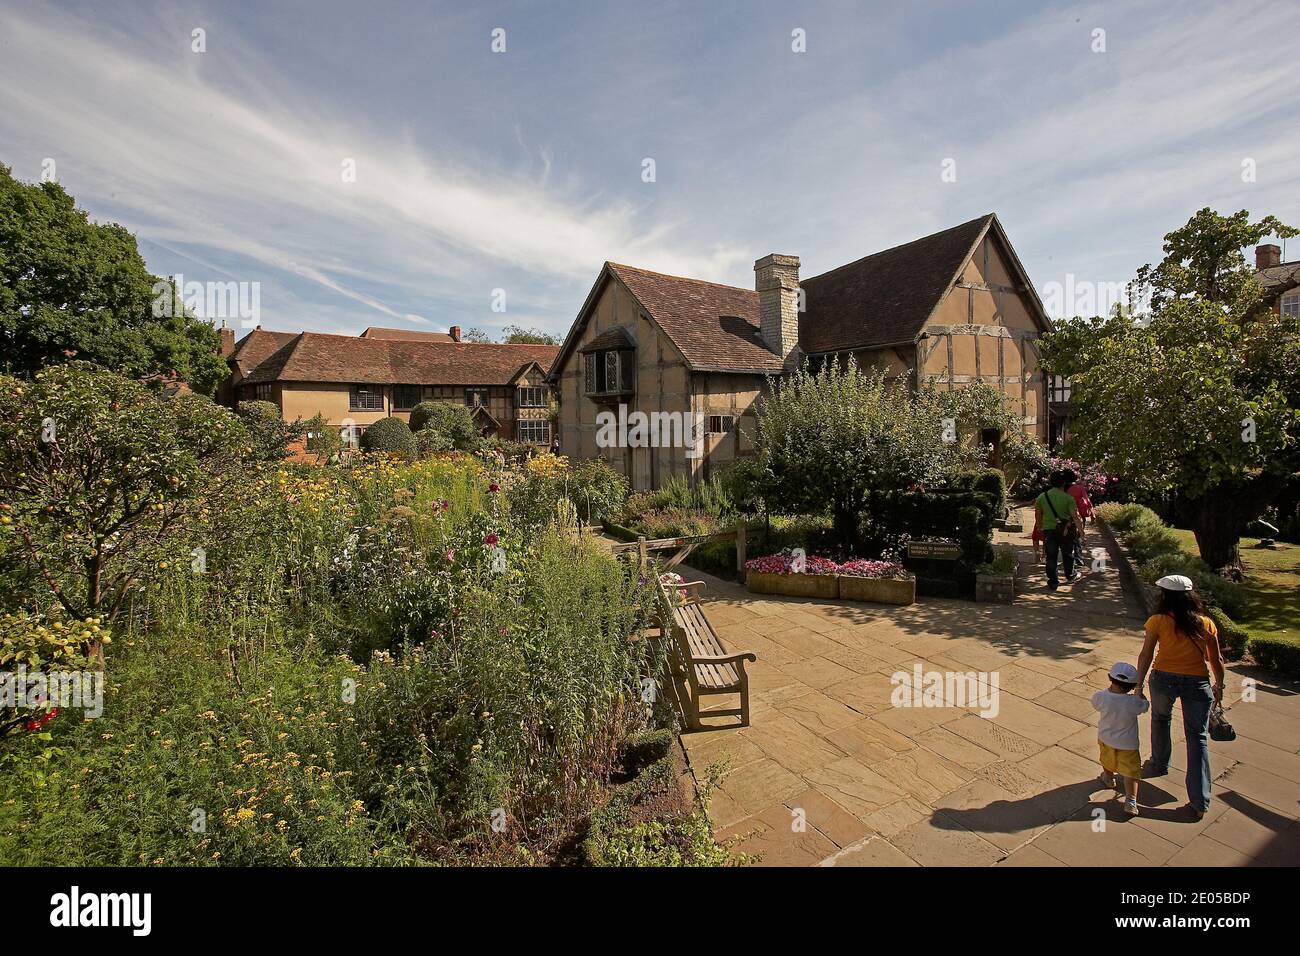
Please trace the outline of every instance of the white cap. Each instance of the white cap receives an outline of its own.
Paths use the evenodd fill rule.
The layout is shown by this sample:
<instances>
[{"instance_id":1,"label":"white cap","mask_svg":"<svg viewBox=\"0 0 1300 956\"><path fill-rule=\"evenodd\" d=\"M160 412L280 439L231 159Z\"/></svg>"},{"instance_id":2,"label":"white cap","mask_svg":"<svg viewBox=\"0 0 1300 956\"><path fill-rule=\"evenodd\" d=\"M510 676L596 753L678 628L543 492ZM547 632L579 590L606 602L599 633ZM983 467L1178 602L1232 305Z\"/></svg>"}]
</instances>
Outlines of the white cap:
<instances>
[{"instance_id":1,"label":"white cap","mask_svg":"<svg viewBox=\"0 0 1300 956\"><path fill-rule=\"evenodd\" d=\"M1191 592L1193 589L1193 583L1190 578L1183 575L1171 574L1161 578L1156 582L1156 586L1167 591L1182 592Z\"/></svg>"},{"instance_id":2,"label":"white cap","mask_svg":"<svg viewBox=\"0 0 1300 956\"><path fill-rule=\"evenodd\" d=\"M1119 682L1127 684L1136 684L1138 680L1138 671L1133 665L1126 662L1116 662L1109 671L1109 677Z\"/></svg>"}]
</instances>

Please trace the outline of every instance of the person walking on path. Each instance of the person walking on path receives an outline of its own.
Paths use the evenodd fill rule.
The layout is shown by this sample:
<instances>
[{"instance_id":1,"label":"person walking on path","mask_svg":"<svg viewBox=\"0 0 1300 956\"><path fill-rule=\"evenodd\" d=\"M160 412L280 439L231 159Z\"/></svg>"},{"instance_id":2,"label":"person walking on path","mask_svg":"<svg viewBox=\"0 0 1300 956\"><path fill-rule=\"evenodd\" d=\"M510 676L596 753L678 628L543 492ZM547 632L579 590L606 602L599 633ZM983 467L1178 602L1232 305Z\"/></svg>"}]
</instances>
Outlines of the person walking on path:
<instances>
[{"instance_id":1,"label":"person walking on path","mask_svg":"<svg viewBox=\"0 0 1300 956\"><path fill-rule=\"evenodd\" d=\"M1108 673L1110 684L1108 688L1096 692L1091 699L1092 706L1099 712L1098 734L1100 762L1102 766L1101 782L1107 787L1117 787L1125 799L1124 810L1131 817L1139 814L1137 799L1141 770L1138 717L1149 709L1149 702L1141 695L1137 668L1126 662L1116 662ZM1136 687L1140 692L1136 695L1131 694Z\"/></svg>"},{"instance_id":2,"label":"person walking on path","mask_svg":"<svg viewBox=\"0 0 1300 956\"><path fill-rule=\"evenodd\" d=\"M1075 500L1080 520L1081 532L1076 541L1076 561L1081 570L1084 566L1084 539L1086 532L1086 524L1093 516L1093 505L1090 499L1087 488L1071 469L1066 469L1066 491Z\"/></svg>"},{"instance_id":3,"label":"person walking on path","mask_svg":"<svg viewBox=\"0 0 1300 956\"><path fill-rule=\"evenodd\" d=\"M1057 590L1060 582L1058 571L1058 555L1060 559L1061 569L1067 583L1074 580L1075 539L1080 533L1077 503L1065 490L1067 472L1056 472L1051 477L1051 486L1035 500L1036 523L1042 530L1046 556L1048 587L1051 591Z\"/></svg>"},{"instance_id":4,"label":"person walking on path","mask_svg":"<svg viewBox=\"0 0 1300 956\"><path fill-rule=\"evenodd\" d=\"M1174 701L1180 701L1186 740L1188 807L1193 817L1200 821L1210 806L1211 776L1208 745L1209 720L1213 706L1222 702L1224 672L1217 630L1191 580L1184 575L1168 575L1158 580L1159 600L1156 613L1145 622L1145 642L1138 661L1138 687L1149 677L1152 723L1151 756L1143 770L1146 778L1166 775L1171 757L1171 724Z\"/></svg>"}]
</instances>

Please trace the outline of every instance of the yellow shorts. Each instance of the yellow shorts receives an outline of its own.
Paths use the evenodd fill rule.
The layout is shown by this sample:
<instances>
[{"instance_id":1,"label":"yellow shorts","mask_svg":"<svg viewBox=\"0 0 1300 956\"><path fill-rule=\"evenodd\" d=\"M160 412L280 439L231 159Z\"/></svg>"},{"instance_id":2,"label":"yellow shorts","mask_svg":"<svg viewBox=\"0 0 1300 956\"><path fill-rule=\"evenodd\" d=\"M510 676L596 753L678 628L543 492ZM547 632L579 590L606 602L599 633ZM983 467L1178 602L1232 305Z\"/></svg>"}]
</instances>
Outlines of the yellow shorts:
<instances>
[{"instance_id":1,"label":"yellow shorts","mask_svg":"<svg viewBox=\"0 0 1300 956\"><path fill-rule=\"evenodd\" d=\"M1114 748L1103 742L1099 741L1100 757L1100 763L1108 771L1133 779L1141 779L1141 758L1138 750L1123 750Z\"/></svg>"}]
</instances>

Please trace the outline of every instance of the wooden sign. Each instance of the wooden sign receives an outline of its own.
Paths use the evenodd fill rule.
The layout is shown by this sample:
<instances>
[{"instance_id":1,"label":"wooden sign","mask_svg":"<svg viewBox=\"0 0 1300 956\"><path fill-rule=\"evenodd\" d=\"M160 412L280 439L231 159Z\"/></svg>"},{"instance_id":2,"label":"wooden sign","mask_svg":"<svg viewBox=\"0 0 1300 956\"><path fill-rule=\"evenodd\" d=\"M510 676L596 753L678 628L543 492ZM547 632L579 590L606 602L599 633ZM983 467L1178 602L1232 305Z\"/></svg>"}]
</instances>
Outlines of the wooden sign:
<instances>
[{"instance_id":1,"label":"wooden sign","mask_svg":"<svg viewBox=\"0 0 1300 956\"><path fill-rule=\"evenodd\" d=\"M914 559L957 560L961 553L959 544L942 541L932 541L922 540L909 542L907 549L908 557Z\"/></svg>"}]
</instances>

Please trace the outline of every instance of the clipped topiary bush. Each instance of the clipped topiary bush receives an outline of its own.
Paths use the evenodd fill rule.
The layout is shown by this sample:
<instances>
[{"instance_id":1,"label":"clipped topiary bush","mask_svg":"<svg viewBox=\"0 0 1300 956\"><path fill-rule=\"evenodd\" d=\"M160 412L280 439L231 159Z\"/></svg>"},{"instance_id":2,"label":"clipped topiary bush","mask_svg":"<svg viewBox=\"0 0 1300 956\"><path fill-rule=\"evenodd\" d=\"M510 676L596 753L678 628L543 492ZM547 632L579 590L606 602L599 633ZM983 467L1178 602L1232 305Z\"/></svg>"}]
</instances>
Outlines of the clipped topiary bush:
<instances>
[{"instance_id":1,"label":"clipped topiary bush","mask_svg":"<svg viewBox=\"0 0 1300 956\"><path fill-rule=\"evenodd\" d=\"M411 456L416 452L416 442L406 422L398 418L390 416L369 425L361 435L360 446L363 451L395 454Z\"/></svg>"}]
</instances>

